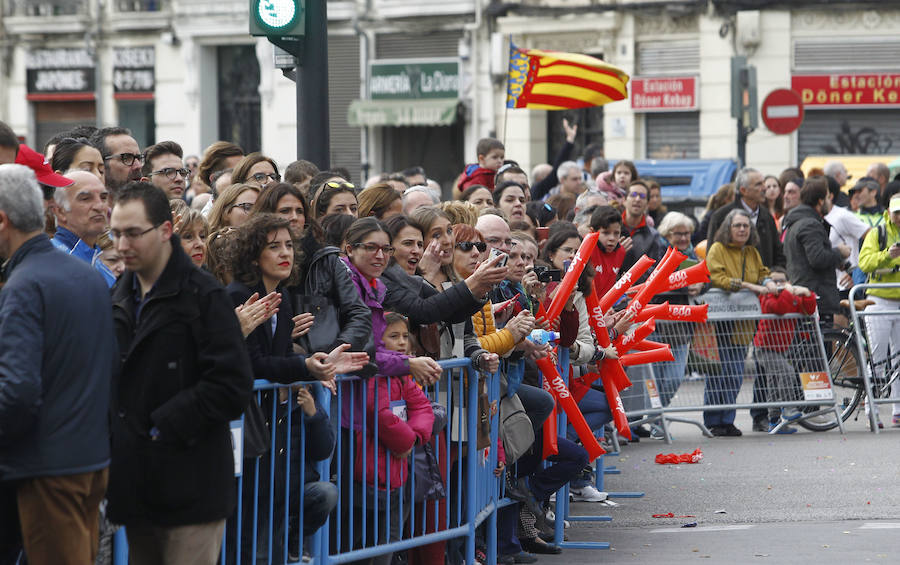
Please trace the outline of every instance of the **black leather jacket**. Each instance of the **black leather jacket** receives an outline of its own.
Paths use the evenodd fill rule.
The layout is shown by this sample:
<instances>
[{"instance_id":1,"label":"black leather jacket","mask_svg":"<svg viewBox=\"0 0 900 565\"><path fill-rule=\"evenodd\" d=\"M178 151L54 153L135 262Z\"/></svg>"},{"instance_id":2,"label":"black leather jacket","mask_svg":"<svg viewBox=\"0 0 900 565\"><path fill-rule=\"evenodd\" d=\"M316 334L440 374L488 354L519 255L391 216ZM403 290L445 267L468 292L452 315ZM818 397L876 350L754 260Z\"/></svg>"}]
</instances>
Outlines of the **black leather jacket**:
<instances>
[{"instance_id":1,"label":"black leather jacket","mask_svg":"<svg viewBox=\"0 0 900 565\"><path fill-rule=\"evenodd\" d=\"M352 351L364 351L372 333L371 312L362 300L351 278L346 266L340 259L339 251L336 247L324 246L313 253L306 263L302 284L292 290L308 296L323 296L329 298L339 313L340 332L332 348L342 343L349 343ZM311 330L315 332L315 322Z\"/></svg>"}]
</instances>

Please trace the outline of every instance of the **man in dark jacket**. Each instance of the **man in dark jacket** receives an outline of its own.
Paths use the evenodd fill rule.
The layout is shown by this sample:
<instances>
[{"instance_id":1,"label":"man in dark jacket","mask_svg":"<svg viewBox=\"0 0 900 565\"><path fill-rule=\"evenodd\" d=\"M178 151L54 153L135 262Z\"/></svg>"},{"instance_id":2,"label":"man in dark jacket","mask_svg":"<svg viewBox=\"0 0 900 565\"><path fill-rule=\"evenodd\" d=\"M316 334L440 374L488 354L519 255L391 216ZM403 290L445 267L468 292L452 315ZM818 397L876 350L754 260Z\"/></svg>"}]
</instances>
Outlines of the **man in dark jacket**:
<instances>
[{"instance_id":1,"label":"man in dark jacket","mask_svg":"<svg viewBox=\"0 0 900 565\"><path fill-rule=\"evenodd\" d=\"M235 508L234 467L229 421L239 418L249 400L252 388L252 369L233 307L224 289L209 275L195 268L172 231L172 219L165 193L151 184L137 181L127 184L120 192L111 217L110 232L127 268L113 289L113 316L122 360L121 377L114 381L111 398L112 456L108 497L110 520L126 525L131 564L183 562L214 564L218 558L225 520Z\"/></svg>"},{"instance_id":2,"label":"man in dark jacket","mask_svg":"<svg viewBox=\"0 0 900 565\"><path fill-rule=\"evenodd\" d=\"M649 189L643 180L635 180L630 185L625 198L622 227L622 235L626 238L623 243L626 253L620 272L624 273L632 267L641 256L645 255L654 260L658 260L662 258L666 250L662 243L658 231L646 223L648 205ZM643 282L649 275L650 269L639 278L637 282Z\"/></svg>"},{"instance_id":3,"label":"man in dark jacket","mask_svg":"<svg viewBox=\"0 0 900 565\"><path fill-rule=\"evenodd\" d=\"M760 242L757 248L760 254L763 264L770 268L774 266L785 266L785 258L781 241L773 216L763 205L765 201L764 180L763 175L753 168L745 167L739 171L735 179L736 193L734 202L724 206L715 211L711 219L707 236L708 243L714 241L715 235L728 213L735 209L744 209L749 213L757 228Z\"/></svg>"},{"instance_id":4,"label":"man in dark jacket","mask_svg":"<svg viewBox=\"0 0 900 565\"><path fill-rule=\"evenodd\" d=\"M98 509L106 488L110 455L108 413L110 384L117 360L108 290L99 274L83 261L60 253L43 233L43 197L32 170L21 165L0 165L0 256L10 258L4 267L6 282L0 294L0 430L0 490L14 491L28 563L93 563L98 551ZM0 529L6 534L16 529L3 519L11 516L0 507Z\"/></svg>"},{"instance_id":5,"label":"man in dark jacket","mask_svg":"<svg viewBox=\"0 0 900 565\"><path fill-rule=\"evenodd\" d=\"M819 298L819 313L821 318L830 321L839 310L840 299L836 278L836 269L841 267L850 255L849 246L842 244L833 249L829 239L829 227L823 217L830 212L833 202L825 178L820 176L807 178L801 189L801 203L787 214L784 221L785 233L784 251L787 257L788 277L792 284L804 286L814 292Z\"/></svg>"}]
</instances>

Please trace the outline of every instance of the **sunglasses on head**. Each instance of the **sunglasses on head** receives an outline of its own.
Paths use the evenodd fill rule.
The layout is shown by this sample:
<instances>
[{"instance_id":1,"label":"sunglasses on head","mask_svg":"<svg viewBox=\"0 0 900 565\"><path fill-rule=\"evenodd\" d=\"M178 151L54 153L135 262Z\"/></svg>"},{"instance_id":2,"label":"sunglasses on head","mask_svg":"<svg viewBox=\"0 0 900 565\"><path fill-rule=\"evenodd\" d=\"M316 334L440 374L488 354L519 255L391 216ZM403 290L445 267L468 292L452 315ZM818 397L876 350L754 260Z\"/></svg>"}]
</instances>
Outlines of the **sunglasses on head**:
<instances>
[{"instance_id":1,"label":"sunglasses on head","mask_svg":"<svg viewBox=\"0 0 900 565\"><path fill-rule=\"evenodd\" d=\"M474 247L481 253L485 252L487 248L487 244L483 242L477 241L466 241L462 242L458 242L456 245L457 248L464 252L470 252Z\"/></svg>"}]
</instances>

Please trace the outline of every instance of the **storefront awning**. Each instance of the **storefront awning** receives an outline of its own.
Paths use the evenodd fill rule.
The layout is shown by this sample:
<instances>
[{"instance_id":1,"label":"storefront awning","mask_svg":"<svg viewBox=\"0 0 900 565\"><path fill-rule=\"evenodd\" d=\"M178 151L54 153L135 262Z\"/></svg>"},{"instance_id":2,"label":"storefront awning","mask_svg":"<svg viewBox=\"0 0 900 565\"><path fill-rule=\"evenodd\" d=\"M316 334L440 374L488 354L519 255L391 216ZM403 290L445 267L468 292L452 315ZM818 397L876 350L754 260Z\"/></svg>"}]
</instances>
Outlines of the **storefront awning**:
<instances>
[{"instance_id":1,"label":"storefront awning","mask_svg":"<svg viewBox=\"0 0 900 565\"><path fill-rule=\"evenodd\" d=\"M353 126L444 126L452 124L456 119L459 100L455 98L441 99L395 100L376 100L360 99L352 101L348 110L348 123Z\"/></svg>"}]
</instances>

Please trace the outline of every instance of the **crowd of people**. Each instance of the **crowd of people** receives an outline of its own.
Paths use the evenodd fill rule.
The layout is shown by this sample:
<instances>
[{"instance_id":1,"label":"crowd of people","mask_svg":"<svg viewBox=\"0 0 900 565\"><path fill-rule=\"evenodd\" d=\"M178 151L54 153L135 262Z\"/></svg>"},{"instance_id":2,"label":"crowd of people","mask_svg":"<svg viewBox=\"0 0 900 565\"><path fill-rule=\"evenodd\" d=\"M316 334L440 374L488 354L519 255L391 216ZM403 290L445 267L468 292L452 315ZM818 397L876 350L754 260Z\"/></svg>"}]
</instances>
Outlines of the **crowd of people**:
<instances>
[{"instance_id":1,"label":"crowd of people","mask_svg":"<svg viewBox=\"0 0 900 565\"><path fill-rule=\"evenodd\" d=\"M467 357L484 380L499 374L502 402L515 402L533 436L524 447L501 424L497 477L516 504L498 509L498 547L501 563L531 563L537 553L561 553L551 538L550 495L567 483L575 500L607 504L607 495L594 488L586 449L573 427L557 431L557 453L543 466L543 428L554 407L536 362L566 348L573 369L570 388L592 432L607 444L612 413L601 385L581 378L618 352L591 332L585 297L604 295L642 255L659 261L670 246L685 254L682 270L705 258L711 281L660 295L654 301L691 305L710 288L756 293L764 313L817 313L825 321L846 324L839 302L856 280L900 281L900 196L879 165L844 195L846 172L838 162L807 176L793 167L775 177L746 167L711 197L703 218L665 207L663 190L625 159L610 166L597 145L573 156L577 128L563 121L566 142L553 161L526 172L495 138L481 139L447 201L420 166L373 178L357 188L346 170L322 170L301 159L281 170L272 158L220 140L195 157L170 140L142 149L127 129L81 126L55 136L38 154L0 122L0 255L5 259L0 297L0 384L0 521L18 525L0 530L0 564L24 551L29 563L91 563L97 558L101 523L125 525L132 563L216 563L226 539L229 562L251 562L253 549L283 551L232 527L239 497L243 521L253 520L254 500L274 499L271 525L259 523L296 541L312 534L338 509L354 520L356 534L331 543L334 551L351 550L374 540L362 503L390 502L389 540L446 529L447 494L411 498L406 485L414 452L431 451L439 483L457 487L445 474L465 454L438 446L464 439L434 403L433 390L445 375L436 360ZM796 372L789 356L795 327L771 320L714 325L721 370L705 379L705 404L733 405L744 379L748 350L758 366L754 401L787 403ZM675 360L654 367L662 406L670 404L687 372L693 325L660 321L652 338L670 345ZM543 317L585 236L597 232L597 245L556 321ZM244 482L273 475L258 491L236 491L230 423L244 415ZM463 547L452 539L408 550L409 563L461 563ZM789 407L753 410L753 430L790 433L800 411ZM706 409L703 421L715 436L739 436L734 410ZM603 314L611 340L634 326L624 300ZM336 375L359 377L340 386L357 387L327 414L316 398L322 386L337 394ZM340 462L357 461L338 480L318 474L315 463L331 456L340 439ZM897 309L900 295L888 289L872 293L873 308ZM303 517L270 493L303 490ZM440 509L420 527L406 522L410 506ZM255 378L288 386L254 395ZM877 329L886 345L900 327L884 321ZM633 436L663 438L660 428L634 427ZM299 544L289 543L289 558L299 559ZM277 456L268 457L271 432ZM371 560L391 564L390 553ZM283 425L287 415L304 425ZM376 470L375 456L390 464Z\"/></svg>"}]
</instances>

